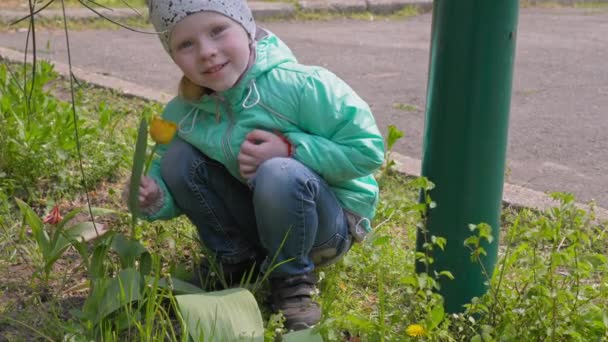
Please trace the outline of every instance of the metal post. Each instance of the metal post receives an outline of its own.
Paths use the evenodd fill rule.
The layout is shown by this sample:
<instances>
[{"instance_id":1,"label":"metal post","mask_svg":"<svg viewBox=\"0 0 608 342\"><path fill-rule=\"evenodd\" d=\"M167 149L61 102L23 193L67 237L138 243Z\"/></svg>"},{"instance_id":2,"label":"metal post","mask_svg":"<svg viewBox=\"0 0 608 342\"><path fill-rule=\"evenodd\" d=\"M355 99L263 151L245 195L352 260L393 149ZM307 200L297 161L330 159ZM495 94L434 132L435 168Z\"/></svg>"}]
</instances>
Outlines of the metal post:
<instances>
[{"instance_id":1,"label":"metal post","mask_svg":"<svg viewBox=\"0 0 608 342\"><path fill-rule=\"evenodd\" d=\"M454 280L442 279L440 292L445 298L446 312L461 312L465 303L487 291L485 284L486 279L480 265L470 262L470 251L462 244L471 234L468 224L486 223L492 226L493 243L484 247L488 255L482 259L484 267L491 275L496 261L506 154L509 110L510 106L519 0L434 0L429 67L422 174L436 185L429 193L436 206L428 211L426 226L430 235L445 237L448 241L444 252L434 250L434 263L430 268L436 271L449 270L455 276ZM417 238L417 250L422 251L424 237L420 231ZM423 271L422 264L417 264L417 271Z\"/></svg>"}]
</instances>

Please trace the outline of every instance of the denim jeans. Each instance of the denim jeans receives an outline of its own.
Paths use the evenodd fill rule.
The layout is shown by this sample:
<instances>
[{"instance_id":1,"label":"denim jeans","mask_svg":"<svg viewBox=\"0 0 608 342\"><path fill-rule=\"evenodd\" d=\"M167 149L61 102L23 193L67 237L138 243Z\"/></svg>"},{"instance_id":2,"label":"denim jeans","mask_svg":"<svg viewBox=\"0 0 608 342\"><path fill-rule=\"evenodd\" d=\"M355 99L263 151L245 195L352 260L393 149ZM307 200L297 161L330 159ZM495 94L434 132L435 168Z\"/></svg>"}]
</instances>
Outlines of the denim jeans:
<instances>
[{"instance_id":1,"label":"denim jeans","mask_svg":"<svg viewBox=\"0 0 608 342\"><path fill-rule=\"evenodd\" d=\"M272 269L271 278L308 273L316 267L334 263L347 252L352 242L345 213L327 183L317 174L293 158L272 158L259 165L255 176L245 185L230 174L222 164L207 157L191 145L180 139L174 139L161 161L161 174L176 204L197 228L203 244L214 253L220 262L233 264L252 259L266 258L262 270ZM268 265L274 257L273 265Z\"/></svg>"}]
</instances>

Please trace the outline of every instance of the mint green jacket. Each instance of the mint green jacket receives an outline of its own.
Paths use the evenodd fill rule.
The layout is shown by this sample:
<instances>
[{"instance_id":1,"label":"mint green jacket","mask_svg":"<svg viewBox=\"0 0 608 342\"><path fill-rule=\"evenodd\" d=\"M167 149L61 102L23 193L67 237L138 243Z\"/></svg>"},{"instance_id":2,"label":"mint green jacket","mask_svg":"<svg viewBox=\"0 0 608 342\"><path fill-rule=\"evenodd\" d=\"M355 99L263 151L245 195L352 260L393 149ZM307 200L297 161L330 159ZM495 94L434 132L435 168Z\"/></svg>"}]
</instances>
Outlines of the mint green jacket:
<instances>
[{"instance_id":1,"label":"mint green jacket","mask_svg":"<svg viewBox=\"0 0 608 342\"><path fill-rule=\"evenodd\" d=\"M384 142L368 105L344 82L335 75L323 68L298 64L290 49L271 32L267 37L257 42L255 62L236 85L223 93L205 95L196 103L189 102L178 96L169 102L163 113L163 118L178 124L178 136L193 145L210 158L222 163L234 177L245 183L239 172L237 156L247 133L255 129L282 133L293 145L293 157L323 177L334 192L344 209L372 220L378 198L378 185L372 174L382 165L384 156ZM157 212L146 218L150 220L171 218L181 214L160 175L160 160L167 146L160 145L158 149L160 157L153 162L150 173L163 190L163 205Z\"/></svg>"}]
</instances>

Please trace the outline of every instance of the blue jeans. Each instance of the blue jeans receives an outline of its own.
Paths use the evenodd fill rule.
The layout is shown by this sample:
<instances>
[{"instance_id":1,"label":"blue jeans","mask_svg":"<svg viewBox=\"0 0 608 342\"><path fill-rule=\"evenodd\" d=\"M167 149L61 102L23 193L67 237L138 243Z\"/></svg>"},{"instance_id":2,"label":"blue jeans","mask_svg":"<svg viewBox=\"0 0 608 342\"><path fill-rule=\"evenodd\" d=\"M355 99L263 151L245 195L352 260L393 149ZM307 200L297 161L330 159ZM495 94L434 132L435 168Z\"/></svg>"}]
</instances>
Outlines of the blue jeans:
<instances>
[{"instance_id":1,"label":"blue jeans","mask_svg":"<svg viewBox=\"0 0 608 342\"><path fill-rule=\"evenodd\" d=\"M289 158L271 158L259 166L255 176L245 185L231 175L222 164L207 157L191 145L180 139L174 139L161 161L161 174L177 205L197 228L203 244L214 253L220 262L233 264L252 259L267 257L261 270L269 270L273 265L281 264L271 271L270 278L309 273L316 267L334 263L347 252L352 242L345 214L337 199L325 181L317 174L295 159ZM276 254L275 264L268 264Z\"/></svg>"}]
</instances>

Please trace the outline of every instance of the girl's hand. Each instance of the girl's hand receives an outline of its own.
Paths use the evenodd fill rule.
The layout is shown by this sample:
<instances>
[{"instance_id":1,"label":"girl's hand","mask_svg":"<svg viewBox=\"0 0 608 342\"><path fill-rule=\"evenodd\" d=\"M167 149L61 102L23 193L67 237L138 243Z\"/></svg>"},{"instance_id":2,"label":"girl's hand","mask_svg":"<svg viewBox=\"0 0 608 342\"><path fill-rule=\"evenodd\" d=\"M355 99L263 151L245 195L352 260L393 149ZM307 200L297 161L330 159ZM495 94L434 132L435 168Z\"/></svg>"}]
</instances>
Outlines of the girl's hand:
<instances>
[{"instance_id":1,"label":"girl's hand","mask_svg":"<svg viewBox=\"0 0 608 342\"><path fill-rule=\"evenodd\" d=\"M144 210L152 205L157 204L161 196L161 191L158 185L155 180L151 178L146 176L142 176L139 189L139 204L140 208ZM129 180L123 193L123 198L126 202L129 197L129 190L130 180Z\"/></svg>"},{"instance_id":2,"label":"girl's hand","mask_svg":"<svg viewBox=\"0 0 608 342\"><path fill-rule=\"evenodd\" d=\"M146 176L142 176L139 189L139 200L140 208L144 209L149 207L153 204L156 204L160 198L161 194L161 190L155 180L151 178Z\"/></svg>"},{"instance_id":3,"label":"girl's hand","mask_svg":"<svg viewBox=\"0 0 608 342\"><path fill-rule=\"evenodd\" d=\"M250 132L246 137L244 142L242 143L238 157L240 174L246 179L250 179L256 172L260 164L269 159L276 157L289 157L289 144L285 139L278 135L265 131L256 129Z\"/></svg>"}]
</instances>

